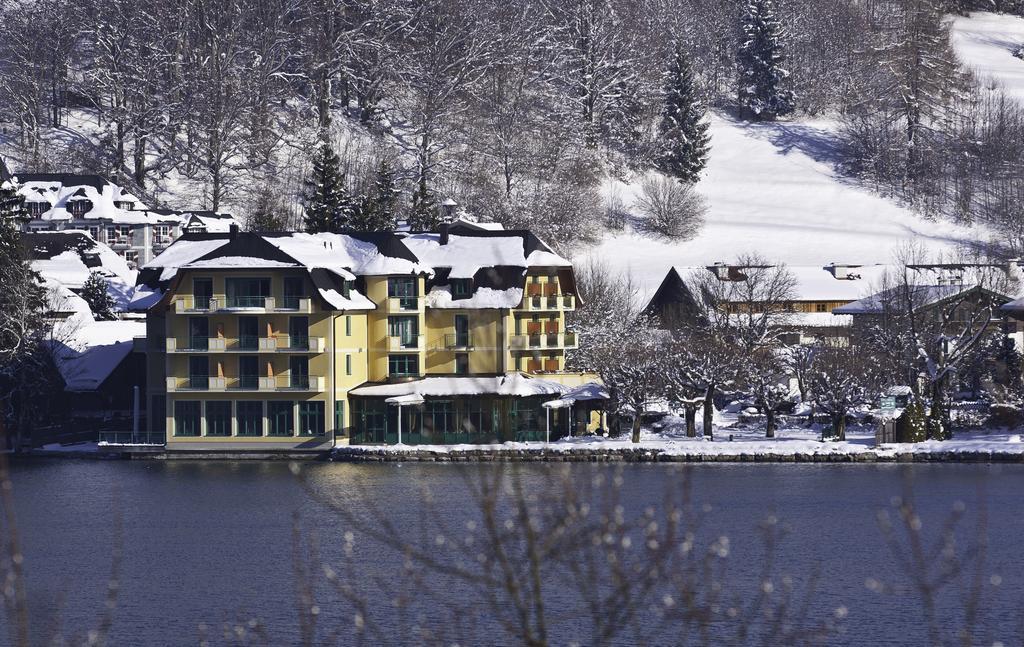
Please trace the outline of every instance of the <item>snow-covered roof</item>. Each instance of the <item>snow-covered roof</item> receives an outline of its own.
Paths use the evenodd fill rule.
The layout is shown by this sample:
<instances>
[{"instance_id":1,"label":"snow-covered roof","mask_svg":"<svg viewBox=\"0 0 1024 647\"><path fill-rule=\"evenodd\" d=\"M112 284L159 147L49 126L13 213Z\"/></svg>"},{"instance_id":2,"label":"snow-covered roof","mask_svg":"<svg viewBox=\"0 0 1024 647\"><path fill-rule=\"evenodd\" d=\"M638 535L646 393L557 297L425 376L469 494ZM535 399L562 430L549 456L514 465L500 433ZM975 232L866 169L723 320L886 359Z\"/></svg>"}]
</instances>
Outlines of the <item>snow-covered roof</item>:
<instances>
[{"instance_id":1,"label":"snow-covered roof","mask_svg":"<svg viewBox=\"0 0 1024 647\"><path fill-rule=\"evenodd\" d=\"M294 233L286 236L265 236L266 240L306 267L326 269L351 280L357 275L381 275L430 273L430 267L417 261L411 253L401 256L386 254L378 241L364 239L355 235L324 233L315 234Z\"/></svg>"},{"instance_id":2,"label":"snow-covered roof","mask_svg":"<svg viewBox=\"0 0 1024 647\"><path fill-rule=\"evenodd\" d=\"M133 349L133 337L146 335L146 324L139 321L118 320L81 323L70 333L71 337L59 345L56 355L58 366L68 391L91 391L99 387L110 375Z\"/></svg>"},{"instance_id":3,"label":"snow-covered roof","mask_svg":"<svg viewBox=\"0 0 1024 647\"><path fill-rule=\"evenodd\" d=\"M64 221L76 218L109 220L113 222L127 224L146 221L145 215L134 211L147 209L137 198L121 187L98 175L54 174L28 174L20 173L15 176L19 192L28 203L42 203L50 208L35 217L40 220ZM91 204L90 209L79 216L72 216L68 209L69 203L87 199ZM122 203L130 203L131 209L122 208Z\"/></svg>"},{"instance_id":4,"label":"snow-covered roof","mask_svg":"<svg viewBox=\"0 0 1024 647\"><path fill-rule=\"evenodd\" d=\"M354 389L349 393L359 396L391 397L410 395L431 396L436 397L460 395L502 395L524 397L543 395L560 395L568 390L564 385L553 381L532 377L519 373L509 373L501 376L459 377L429 377L413 381L401 383L364 386Z\"/></svg>"},{"instance_id":5,"label":"snow-covered roof","mask_svg":"<svg viewBox=\"0 0 1024 647\"><path fill-rule=\"evenodd\" d=\"M471 278L482 268L502 266L527 268L550 267L571 267L571 263L553 252L538 239L527 232L481 232L476 235L429 233L411 234L404 239L406 246L424 263L434 268L450 268L449 277L454 278Z\"/></svg>"},{"instance_id":6,"label":"snow-covered roof","mask_svg":"<svg viewBox=\"0 0 1024 647\"><path fill-rule=\"evenodd\" d=\"M425 302L427 307L441 309L485 309L494 308L505 309L518 307L523 297L523 289L519 287L514 287L503 290L486 287L477 287L470 298L460 299L453 299L449 285L432 287L427 295Z\"/></svg>"},{"instance_id":7,"label":"snow-covered roof","mask_svg":"<svg viewBox=\"0 0 1024 647\"><path fill-rule=\"evenodd\" d=\"M136 278L136 272L129 268L125 260L106 245L93 240L86 232L70 230L51 232L24 232L21 238L29 256L31 267L49 282L58 283L71 290L80 290L93 272L99 272L107 282L108 291L115 300L118 310L127 308Z\"/></svg>"},{"instance_id":8,"label":"snow-covered roof","mask_svg":"<svg viewBox=\"0 0 1024 647\"><path fill-rule=\"evenodd\" d=\"M869 295L878 288L890 266L881 264L864 265L835 263L825 266L787 265L786 269L792 274L795 280L795 301L853 301ZM698 280L704 280L713 275L708 266L690 267L673 267L683 280L690 284Z\"/></svg>"},{"instance_id":9,"label":"snow-covered roof","mask_svg":"<svg viewBox=\"0 0 1024 647\"><path fill-rule=\"evenodd\" d=\"M944 285L922 285L908 286L912 293L911 297L916 308L928 306L975 289L978 286L957 284L948 284ZM895 298L900 287L885 289L859 300L834 309L832 314L845 315L879 314L884 311L887 303Z\"/></svg>"}]
</instances>

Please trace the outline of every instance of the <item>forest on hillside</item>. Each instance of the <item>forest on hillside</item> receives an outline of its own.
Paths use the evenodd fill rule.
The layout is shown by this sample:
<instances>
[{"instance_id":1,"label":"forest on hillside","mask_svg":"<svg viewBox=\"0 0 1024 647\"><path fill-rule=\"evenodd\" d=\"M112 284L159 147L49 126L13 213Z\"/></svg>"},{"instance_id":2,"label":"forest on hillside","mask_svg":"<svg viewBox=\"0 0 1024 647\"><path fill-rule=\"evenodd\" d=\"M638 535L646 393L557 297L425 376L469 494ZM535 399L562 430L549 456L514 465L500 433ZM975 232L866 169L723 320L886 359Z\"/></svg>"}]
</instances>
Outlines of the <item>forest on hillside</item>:
<instances>
[{"instance_id":1,"label":"forest on hillside","mask_svg":"<svg viewBox=\"0 0 1024 647\"><path fill-rule=\"evenodd\" d=\"M750 120L824 116L842 121L843 171L933 217L986 223L1005 233L1013 252L1024 245L1024 109L959 69L949 44L947 15L974 10L1024 13L1020 0L373 0L176 0L142 3L132 0L0 0L0 155L26 171L104 172L154 201L233 210L255 228L300 227L303 184L322 141L332 145L347 194L371 201L386 175L398 214L431 208L449 197L479 218L533 228L557 245L589 239L622 222L600 191L602 179L660 168L687 185L699 180L701 149L690 166L668 163L671 136L693 149L688 133L666 127L673 99L697 122L708 109ZM687 235L670 226L665 235Z\"/></svg>"}]
</instances>

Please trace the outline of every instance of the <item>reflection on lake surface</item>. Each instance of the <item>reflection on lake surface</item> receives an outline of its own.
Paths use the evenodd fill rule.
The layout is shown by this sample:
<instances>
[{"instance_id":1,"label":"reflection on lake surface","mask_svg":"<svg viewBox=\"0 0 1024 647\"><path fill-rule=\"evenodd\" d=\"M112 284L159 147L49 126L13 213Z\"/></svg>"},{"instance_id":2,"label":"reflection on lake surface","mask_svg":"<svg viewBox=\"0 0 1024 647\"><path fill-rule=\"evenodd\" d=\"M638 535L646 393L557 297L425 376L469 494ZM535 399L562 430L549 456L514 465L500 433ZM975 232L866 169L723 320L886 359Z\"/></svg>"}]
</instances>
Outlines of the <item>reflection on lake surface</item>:
<instances>
[{"instance_id":1,"label":"reflection on lake surface","mask_svg":"<svg viewBox=\"0 0 1024 647\"><path fill-rule=\"evenodd\" d=\"M295 560L309 564L307 547L297 552L293 533L297 518L304 540L315 540L317 554L346 578L366 597L382 637L390 641L410 640L409 627L445 623L453 605L463 608L480 640L502 642L487 630L491 617L482 601L447 581L429 594L403 580L402 559L391 550L356 536L350 561L344 558L347 524L316 497L346 506L357 518L382 513L398 532L419 540L426 495L452 528L478 518L469 492L480 466L458 464L302 464L308 488L281 462L120 461L116 462L34 460L15 464L12 473L35 636L44 641L58 622L66 634L91 628L103 609L117 519L124 524L124 544L119 595L110 644L153 645L195 643L204 635L221 644L223 626L257 617L275 645L299 642ZM939 526L958 500L968 504L957 545L966 547L978 525L979 496L987 512L986 598L981 619L986 643L1020 644L1021 576L1018 563L1022 525L1019 512L1024 482L1024 466L948 465L703 465L680 468L668 465L524 464L494 467L521 475L525 490L543 500L552 470L566 470L581 491L593 487L595 476L622 475L621 500L627 515L661 505L666 489L679 485L687 472L695 503L708 504L701 531L708 538L729 536L728 580L743 590L755 590L765 554L757 524L770 514L780 519L788 533L775 554L775 576L791 575L799 591L817 573L817 588L808 615L829 618L840 608L846 617L825 643L854 645L926 643L919 598L905 589L879 593L865 585L876 579L900 584L897 565L879 530L876 514L902 492L904 471L912 475L916 502L925 530ZM342 644L352 641L353 610L318 577L315 594L322 637L337 629ZM392 595L402 590L423 592L417 607L424 617L400 619L390 609ZM962 608L959 591L940 600L941 625L952 643ZM554 644L579 638L579 619L568 619L551 630ZM551 603L557 603L559 582L551 582Z\"/></svg>"}]
</instances>

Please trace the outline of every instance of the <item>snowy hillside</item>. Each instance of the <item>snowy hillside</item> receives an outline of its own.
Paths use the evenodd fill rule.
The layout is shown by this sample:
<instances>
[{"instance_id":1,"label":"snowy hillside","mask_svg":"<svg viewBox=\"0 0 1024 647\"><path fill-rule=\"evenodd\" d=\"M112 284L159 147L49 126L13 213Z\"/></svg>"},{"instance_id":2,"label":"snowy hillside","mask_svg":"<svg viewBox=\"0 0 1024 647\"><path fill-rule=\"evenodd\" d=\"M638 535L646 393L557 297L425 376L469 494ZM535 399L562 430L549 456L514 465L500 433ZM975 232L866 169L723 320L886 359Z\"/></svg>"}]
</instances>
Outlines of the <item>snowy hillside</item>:
<instances>
[{"instance_id":1,"label":"snowy hillside","mask_svg":"<svg viewBox=\"0 0 1024 647\"><path fill-rule=\"evenodd\" d=\"M934 251L949 250L961 241L986 238L986 231L966 229L949 223L928 221L840 175L834 166L838 159L835 124L825 121L766 124L749 124L715 116L712 121L712 149L709 166L697 188L709 201L708 219L697 237L688 241L674 241L628 230L606 235L602 243L577 260L592 256L630 274L648 297L673 265L709 265L717 261L728 261L745 252L757 252L769 259L795 265L824 265L831 262L862 264L891 262L893 251L908 240L918 240ZM605 191L618 194L627 210L639 189L637 181L627 185L616 183Z\"/></svg>"},{"instance_id":2,"label":"snowy hillside","mask_svg":"<svg viewBox=\"0 0 1024 647\"><path fill-rule=\"evenodd\" d=\"M1024 102L1024 61L1012 54L1024 46L1024 18L983 12L975 12L966 17L956 17L951 24L951 41L955 51L961 62L982 80L994 80L1012 96Z\"/></svg>"}]
</instances>

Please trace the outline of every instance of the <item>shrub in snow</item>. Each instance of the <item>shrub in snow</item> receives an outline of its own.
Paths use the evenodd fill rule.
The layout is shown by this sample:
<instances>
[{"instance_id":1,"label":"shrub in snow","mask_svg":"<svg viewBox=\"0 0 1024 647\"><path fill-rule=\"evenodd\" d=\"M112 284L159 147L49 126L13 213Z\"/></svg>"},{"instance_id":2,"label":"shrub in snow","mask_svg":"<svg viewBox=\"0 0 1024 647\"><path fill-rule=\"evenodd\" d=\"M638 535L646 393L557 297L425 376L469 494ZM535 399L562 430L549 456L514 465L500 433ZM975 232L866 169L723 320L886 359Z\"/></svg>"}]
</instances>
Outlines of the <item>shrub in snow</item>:
<instances>
[{"instance_id":1,"label":"shrub in snow","mask_svg":"<svg viewBox=\"0 0 1024 647\"><path fill-rule=\"evenodd\" d=\"M89 306L95 319L99 321L108 321L116 319L114 311L116 304L114 300L110 295L107 288L107 283L101 273L93 271L83 285L81 296Z\"/></svg>"},{"instance_id":2,"label":"shrub in snow","mask_svg":"<svg viewBox=\"0 0 1024 647\"><path fill-rule=\"evenodd\" d=\"M927 438L927 418L924 406L920 399L916 398L912 398L910 402L897 422L897 438L902 442L924 442Z\"/></svg>"},{"instance_id":3,"label":"shrub in snow","mask_svg":"<svg viewBox=\"0 0 1024 647\"><path fill-rule=\"evenodd\" d=\"M707 208L705 199L696 192L692 186L661 176L650 176L641 183L641 192L635 204L644 218L644 225L649 231L673 238L691 238L696 235L702 225Z\"/></svg>"}]
</instances>

